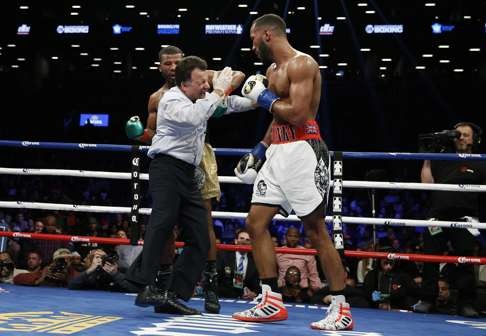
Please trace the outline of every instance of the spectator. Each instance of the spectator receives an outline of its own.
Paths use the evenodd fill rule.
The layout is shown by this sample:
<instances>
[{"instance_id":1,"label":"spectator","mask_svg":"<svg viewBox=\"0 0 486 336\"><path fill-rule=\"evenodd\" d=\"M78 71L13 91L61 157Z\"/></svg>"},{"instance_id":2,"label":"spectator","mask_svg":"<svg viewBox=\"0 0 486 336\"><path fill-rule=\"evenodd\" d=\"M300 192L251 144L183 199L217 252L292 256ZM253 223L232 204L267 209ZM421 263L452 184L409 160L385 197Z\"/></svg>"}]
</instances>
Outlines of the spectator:
<instances>
[{"instance_id":1,"label":"spectator","mask_svg":"<svg viewBox=\"0 0 486 336\"><path fill-rule=\"evenodd\" d=\"M76 289L80 290L85 289L106 290L128 292L138 292L138 288L133 286L126 280L124 275L118 271L118 257L115 253L109 255L101 249L95 249L90 252L85 261L86 270L71 279L68 284L68 289Z\"/></svg>"},{"instance_id":2,"label":"spectator","mask_svg":"<svg viewBox=\"0 0 486 336\"><path fill-rule=\"evenodd\" d=\"M300 287L305 289L309 288L314 291L318 290L323 287L323 285L318 275L316 260L313 255L302 255L286 253L287 254L277 254L277 261L279 272L279 277L278 281L279 287L283 287L285 284L285 276L287 269L291 266L295 266L299 269L301 278ZM286 240L286 247L293 248L303 248L303 246L299 245L300 237L300 232L293 226L289 227L285 236Z\"/></svg>"},{"instance_id":3,"label":"spectator","mask_svg":"<svg viewBox=\"0 0 486 336\"><path fill-rule=\"evenodd\" d=\"M414 299L415 293L415 285L410 276L395 269L395 262L392 260L381 259L378 263L379 266L368 272L364 281L364 289L368 299L372 305L380 309L388 310L395 309L410 309L411 305L417 300Z\"/></svg>"},{"instance_id":4,"label":"spectator","mask_svg":"<svg viewBox=\"0 0 486 336\"><path fill-rule=\"evenodd\" d=\"M2 252L1 254L0 252L0 283L7 283L11 284L13 283L13 279L16 275L27 272L26 270L23 270L15 268L15 265L10 255L6 252Z\"/></svg>"},{"instance_id":5,"label":"spectator","mask_svg":"<svg viewBox=\"0 0 486 336\"><path fill-rule=\"evenodd\" d=\"M40 252L36 251L32 251L27 254L27 273L23 273L16 275L13 279L13 283L17 285L31 285L37 282L41 278L43 271L42 262L42 258Z\"/></svg>"},{"instance_id":6,"label":"spectator","mask_svg":"<svg viewBox=\"0 0 486 336\"><path fill-rule=\"evenodd\" d=\"M259 278L251 252L229 251L220 251L217 257L218 283L218 291L220 296L227 297L239 297L247 299L253 299L259 291ZM245 229L240 229L236 235L235 244L240 245L249 246L251 242L249 234Z\"/></svg>"},{"instance_id":7,"label":"spectator","mask_svg":"<svg viewBox=\"0 0 486 336\"><path fill-rule=\"evenodd\" d=\"M284 302L297 302L295 303L309 302L312 292L307 288L303 288L300 286L301 280L301 274L299 269L295 266L291 266L287 268L284 279L284 285L280 288L282 293L282 297Z\"/></svg>"}]
</instances>

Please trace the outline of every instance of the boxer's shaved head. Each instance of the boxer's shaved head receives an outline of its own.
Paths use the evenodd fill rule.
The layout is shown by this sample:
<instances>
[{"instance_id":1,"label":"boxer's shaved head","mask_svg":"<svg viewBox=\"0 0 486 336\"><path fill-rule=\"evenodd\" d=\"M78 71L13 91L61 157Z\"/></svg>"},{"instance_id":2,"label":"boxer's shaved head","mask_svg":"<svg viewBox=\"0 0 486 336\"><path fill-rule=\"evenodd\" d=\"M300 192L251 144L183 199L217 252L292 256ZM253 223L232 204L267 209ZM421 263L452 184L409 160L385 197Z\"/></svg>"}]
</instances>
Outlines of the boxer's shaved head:
<instances>
[{"instance_id":1,"label":"boxer's shaved head","mask_svg":"<svg viewBox=\"0 0 486 336\"><path fill-rule=\"evenodd\" d=\"M253 22L253 26L256 28L263 28L263 27L271 29L277 34L280 35L286 35L286 24L284 20L279 16L275 14L266 14L258 18Z\"/></svg>"}]
</instances>

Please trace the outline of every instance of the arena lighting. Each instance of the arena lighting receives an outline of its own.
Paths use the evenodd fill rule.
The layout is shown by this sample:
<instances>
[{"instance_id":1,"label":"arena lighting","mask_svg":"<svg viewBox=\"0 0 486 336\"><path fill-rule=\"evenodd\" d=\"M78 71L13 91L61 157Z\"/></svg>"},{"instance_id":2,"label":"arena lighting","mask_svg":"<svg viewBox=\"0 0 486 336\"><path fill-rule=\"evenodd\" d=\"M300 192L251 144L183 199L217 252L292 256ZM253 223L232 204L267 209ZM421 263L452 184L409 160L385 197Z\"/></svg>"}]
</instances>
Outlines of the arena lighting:
<instances>
[{"instance_id":1,"label":"arena lighting","mask_svg":"<svg viewBox=\"0 0 486 336\"><path fill-rule=\"evenodd\" d=\"M132 66L131 69L136 70L138 69L137 66Z\"/></svg>"},{"instance_id":2,"label":"arena lighting","mask_svg":"<svg viewBox=\"0 0 486 336\"><path fill-rule=\"evenodd\" d=\"M447 49L451 47L448 45L439 45L438 48L441 49Z\"/></svg>"},{"instance_id":3,"label":"arena lighting","mask_svg":"<svg viewBox=\"0 0 486 336\"><path fill-rule=\"evenodd\" d=\"M141 11L140 13L139 11L139 15L143 16L147 16L148 14L149 13L145 11Z\"/></svg>"},{"instance_id":4,"label":"arena lighting","mask_svg":"<svg viewBox=\"0 0 486 336\"><path fill-rule=\"evenodd\" d=\"M86 52L82 52L81 51L80 56L87 56L90 55Z\"/></svg>"},{"instance_id":5,"label":"arena lighting","mask_svg":"<svg viewBox=\"0 0 486 336\"><path fill-rule=\"evenodd\" d=\"M424 3L425 7L434 7L437 5L434 3L425 3L425 5Z\"/></svg>"},{"instance_id":6,"label":"arena lighting","mask_svg":"<svg viewBox=\"0 0 486 336\"><path fill-rule=\"evenodd\" d=\"M77 12L71 12L70 15L73 16L77 16L80 14Z\"/></svg>"},{"instance_id":7,"label":"arena lighting","mask_svg":"<svg viewBox=\"0 0 486 336\"><path fill-rule=\"evenodd\" d=\"M97 58L93 58L93 61L97 62L102 61L102 58L96 57Z\"/></svg>"},{"instance_id":8,"label":"arena lighting","mask_svg":"<svg viewBox=\"0 0 486 336\"><path fill-rule=\"evenodd\" d=\"M16 45L14 44L7 44L7 47L12 48L16 47Z\"/></svg>"},{"instance_id":9,"label":"arena lighting","mask_svg":"<svg viewBox=\"0 0 486 336\"><path fill-rule=\"evenodd\" d=\"M366 3L357 3L357 6L360 7L366 7L369 5Z\"/></svg>"},{"instance_id":10,"label":"arena lighting","mask_svg":"<svg viewBox=\"0 0 486 336\"><path fill-rule=\"evenodd\" d=\"M157 67L152 66L148 68L151 70L156 70L159 68Z\"/></svg>"},{"instance_id":11,"label":"arena lighting","mask_svg":"<svg viewBox=\"0 0 486 336\"><path fill-rule=\"evenodd\" d=\"M444 59L440 60L439 59L439 63L450 63L450 60Z\"/></svg>"},{"instance_id":12,"label":"arena lighting","mask_svg":"<svg viewBox=\"0 0 486 336\"><path fill-rule=\"evenodd\" d=\"M423 54L422 57L425 58L432 58L433 56L433 54Z\"/></svg>"},{"instance_id":13,"label":"arena lighting","mask_svg":"<svg viewBox=\"0 0 486 336\"><path fill-rule=\"evenodd\" d=\"M259 66L263 65L263 62L254 62L254 65Z\"/></svg>"},{"instance_id":14,"label":"arena lighting","mask_svg":"<svg viewBox=\"0 0 486 336\"><path fill-rule=\"evenodd\" d=\"M244 48L239 49L242 51L251 51L251 49L249 48L244 47Z\"/></svg>"},{"instance_id":15,"label":"arena lighting","mask_svg":"<svg viewBox=\"0 0 486 336\"><path fill-rule=\"evenodd\" d=\"M92 63L91 66L92 67L99 67L100 65L96 63Z\"/></svg>"},{"instance_id":16,"label":"arena lighting","mask_svg":"<svg viewBox=\"0 0 486 336\"><path fill-rule=\"evenodd\" d=\"M156 65L160 65L160 63L161 62L157 61L152 62Z\"/></svg>"},{"instance_id":17,"label":"arena lighting","mask_svg":"<svg viewBox=\"0 0 486 336\"><path fill-rule=\"evenodd\" d=\"M119 70L113 70L114 73L120 73L123 71Z\"/></svg>"},{"instance_id":18,"label":"arena lighting","mask_svg":"<svg viewBox=\"0 0 486 336\"><path fill-rule=\"evenodd\" d=\"M238 4L238 7L241 8L246 8L249 6L246 4Z\"/></svg>"},{"instance_id":19,"label":"arena lighting","mask_svg":"<svg viewBox=\"0 0 486 336\"><path fill-rule=\"evenodd\" d=\"M466 14L463 18L467 20L467 19L471 19L471 16L467 15Z\"/></svg>"},{"instance_id":20,"label":"arena lighting","mask_svg":"<svg viewBox=\"0 0 486 336\"><path fill-rule=\"evenodd\" d=\"M301 10L302 11L306 9L306 7L301 6L296 8L297 10Z\"/></svg>"},{"instance_id":21,"label":"arena lighting","mask_svg":"<svg viewBox=\"0 0 486 336\"><path fill-rule=\"evenodd\" d=\"M186 8L178 8L178 11L181 12L186 12L189 10Z\"/></svg>"},{"instance_id":22,"label":"arena lighting","mask_svg":"<svg viewBox=\"0 0 486 336\"><path fill-rule=\"evenodd\" d=\"M380 70L387 70L387 67L383 66L379 67Z\"/></svg>"},{"instance_id":23,"label":"arena lighting","mask_svg":"<svg viewBox=\"0 0 486 336\"><path fill-rule=\"evenodd\" d=\"M215 61L220 61L223 59L220 57L213 57L212 60Z\"/></svg>"},{"instance_id":24,"label":"arena lighting","mask_svg":"<svg viewBox=\"0 0 486 336\"><path fill-rule=\"evenodd\" d=\"M120 61L114 61L113 64L116 65L120 65L123 63Z\"/></svg>"},{"instance_id":25,"label":"arena lighting","mask_svg":"<svg viewBox=\"0 0 486 336\"><path fill-rule=\"evenodd\" d=\"M57 60L60 58L57 56L51 56L51 59L53 60Z\"/></svg>"},{"instance_id":26,"label":"arena lighting","mask_svg":"<svg viewBox=\"0 0 486 336\"><path fill-rule=\"evenodd\" d=\"M329 57L329 54L319 54L319 58L320 57L324 58Z\"/></svg>"},{"instance_id":27,"label":"arena lighting","mask_svg":"<svg viewBox=\"0 0 486 336\"><path fill-rule=\"evenodd\" d=\"M136 47L135 50L138 51L143 51L146 49L143 47Z\"/></svg>"},{"instance_id":28,"label":"arena lighting","mask_svg":"<svg viewBox=\"0 0 486 336\"><path fill-rule=\"evenodd\" d=\"M464 72L464 69L460 68L456 68L452 70L455 72Z\"/></svg>"},{"instance_id":29,"label":"arena lighting","mask_svg":"<svg viewBox=\"0 0 486 336\"><path fill-rule=\"evenodd\" d=\"M17 35L29 35L31 28L32 27L26 24L21 24L17 29Z\"/></svg>"},{"instance_id":30,"label":"arena lighting","mask_svg":"<svg viewBox=\"0 0 486 336\"><path fill-rule=\"evenodd\" d=\"M346 17L339 16L335 18L337 19L335 20L339 20L342 21L346 20Z\"/></svg>"},{"instance_id":31,"label":"arena lighting","mask_svg":"<svg viewBox=\"0 0 486 336\"><path fill-rule=\"evenodd\" d=\"M375 11L373 10L369 10L365 11L365 14L375 14Z\"/></svg>"},{"instance_id":32,"label":"arena lighting","mask_svg":"<svg viewBox=\"0 0 486 336\"><path fill-rule=\"evenodd\" d=\"M344 62L337 63L337 66L343 66L344 67L348 65L349 64L345 62Z\"/></svg>"},{"instance_id":33,"label":"arena lighting","mask_svg":"<svg viewBox=\"0 0 486 336\"><path fill-rule=\"evenodd\" d=\"M11 68L19 68L19 65L15 64L13 64L12 63Z\"/></svg>"},{"instance_id":34,"label":"arena lighting","mask_svg":"<svg viewBox=\"0 0 486 336\"><path fill-rule=\"evenodd\" d=\"M415 69L419 70L423 70L427 68L424 66L418 65L414 67L416 68Z\"/></svg>"},{"instance_id":35,"label":"arena lighting","mask_svg":"<svg viewBox=\"0 0 486 336\"><path fill-rule=\"evenodd\" d=\"M249 14L252 15L258 15L258 11L250 11Z\"/></svg>"},{"instance_id":36,"label":"arena lighting","mask_svg":"<svg viewBox=\"0 0 486 336\"><path fill-rule=\"evenodd\" d=\"M74 9L79 9L82 7L79 5L72 5L71 7Z\"/></svg>"},{"instance_id":37,"label":"arena lighting","mask_svg":"<svg viewBox=\"0 0 486 336\"><path fill-rule=\"evenodd\" d=\"M116 51L120 49L117 47L110 47L111 52L112 51Z\"/></svg>"},{"instance_id":38,"label":"arena lighting","mask_svg":"<svg viewBox=\"0 0 486 336\"><path fill-rule=\"evenodd\" d=\"M368 52L372 50L369 48L361 48L360 51L364 52Z\"/></svg>"},{"instance_id":39,"label":"arena lighting","mask_svg":"<svg viewBox=\"0 0 486 336\"><path fill-rule=\"evenodd\" d=\"M19 9L24 10L28 10L29 8L30 7L25 5L21 5L20 4Z\"/></svg>"},{"instance_id":40,"label":"arena lighting","mask_svg":"<svg viewBox=\"0 0 486 336\"><path fill-rule=\"evenodd\" d=\"M482 49L478 48L469 48L469 51L474 52L478 52Z\"/></svg>"},{"instance_id":41,"label":"arena lighting","mask_svg":"<svg viewBox=\"0 0 486 336\"><path fill-rule=\"evenodd\" d=\"M135 5L125 5L125 8L130 9L136 8L135 7Z\"/></svg>"},{"instance_id":42,"label":"arena lighting","mask_svg":"<svg viewBox=\"0 0 486 336\"><path fill-rule=\"evenodd\" d=\"M381 61L386 62L390 62L393 60L390 58L382 58Z\"/></svg>"},{"instance_id":43,"label":"arena lighting","mask_svg":"<svg viewBox=\"0 0 486 336\"><path fill-rule=\"evenodd\" d=\"M325 65L320 65L319 68L322 69L326 69L329 68Z\"/></svg>"},{"instance_id":44,"label":"arena lighting","mask_svg":"<svg viewBox=\"0 0 486 336\"><path fill-rule=\"evenodd\" d=\"M318 49L321 47L318 45L310 45L309 47L312 49Z\"/></svg>"},{"instance_id":45,"label":"arena lighting","mask_svg":"<svg viewBox=\"0 0 486 336\"><path fill-rule=\"evenodd\" d=\"M78 48L81 46L78 44L72 44L71 47L74 48Z\"/></svg>"},{"instance_id":46,"label":"arena lighting","mask_svg":"<svg viewBox=\"0 0 486 336\"><path fill-rule=\"evenodd\" d=\"M16 59L18 60L16 61L21 61L21 62L26 60L26 58L20 57Z\"/></svg>"}]
</instances>

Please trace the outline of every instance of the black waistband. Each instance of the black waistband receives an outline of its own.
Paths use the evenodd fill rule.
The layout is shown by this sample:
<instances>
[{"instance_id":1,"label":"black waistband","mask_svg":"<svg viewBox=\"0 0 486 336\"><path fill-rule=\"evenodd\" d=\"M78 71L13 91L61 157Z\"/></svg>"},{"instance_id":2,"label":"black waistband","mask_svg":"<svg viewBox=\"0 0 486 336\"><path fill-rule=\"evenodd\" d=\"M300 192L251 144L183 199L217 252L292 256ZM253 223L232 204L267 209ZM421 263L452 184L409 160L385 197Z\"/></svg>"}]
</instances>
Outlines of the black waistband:
<instances>
[{"instance_id":1,"label":"black waistband","mask_svg":"<svg viewBox=\"0 0 486 336\"><path fill-rule=\"evenodd\" d=\"M195 168L195 166L182 160L166 154L159 153L154 155L153 160L158 160L167 161L165 160L172 162L181 167L185 169L194 170Z\"/></svg>"}]
</instances>

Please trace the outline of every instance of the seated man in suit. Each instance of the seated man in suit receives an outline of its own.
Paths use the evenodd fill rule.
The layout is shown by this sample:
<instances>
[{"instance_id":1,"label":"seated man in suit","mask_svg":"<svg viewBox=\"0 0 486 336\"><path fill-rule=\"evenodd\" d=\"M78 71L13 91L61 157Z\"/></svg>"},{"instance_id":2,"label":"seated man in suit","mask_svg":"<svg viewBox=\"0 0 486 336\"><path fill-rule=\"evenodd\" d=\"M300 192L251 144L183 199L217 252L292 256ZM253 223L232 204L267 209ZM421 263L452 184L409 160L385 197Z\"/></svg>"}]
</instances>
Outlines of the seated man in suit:
<instances>
[{"instance_id":1,"label":"seated man in suit","mask_svg":"<svg viewBox=\"0 0 486 336\"><path fill-rule=\"evenodd\" d=\"M220 251L217 258L218 282L218 287L219 295L223 297L253 299L259 291L259 278L253 258L250 252L228 251ZM236 245L251 245L249 233L245 229L237 230L235 242Z\"/></svg>"}]
</instances>

